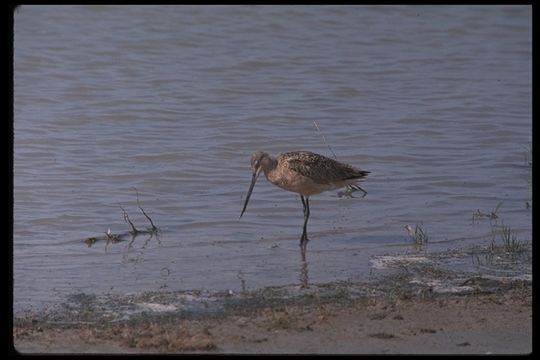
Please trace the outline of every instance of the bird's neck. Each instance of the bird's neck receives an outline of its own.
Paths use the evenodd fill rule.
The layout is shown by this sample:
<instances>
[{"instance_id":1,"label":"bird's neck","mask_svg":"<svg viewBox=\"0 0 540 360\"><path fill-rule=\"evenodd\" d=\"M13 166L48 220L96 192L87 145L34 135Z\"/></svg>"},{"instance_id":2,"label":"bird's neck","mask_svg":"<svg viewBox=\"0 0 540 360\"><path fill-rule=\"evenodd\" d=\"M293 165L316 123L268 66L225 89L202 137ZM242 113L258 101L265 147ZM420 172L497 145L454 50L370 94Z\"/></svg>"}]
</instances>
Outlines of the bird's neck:
<instances>
[{"instance_id":1,"label":"bird's neck","mask_svg":"<svg viewBox=\"0 0 540 360\"><path fill-rule=\"evenodd\" d=\"M261 165L266 178L270 180L271 174L276 170L277 164L277 160L273 158L269 157L265 157Z\"/></svg>"}]
</instances>

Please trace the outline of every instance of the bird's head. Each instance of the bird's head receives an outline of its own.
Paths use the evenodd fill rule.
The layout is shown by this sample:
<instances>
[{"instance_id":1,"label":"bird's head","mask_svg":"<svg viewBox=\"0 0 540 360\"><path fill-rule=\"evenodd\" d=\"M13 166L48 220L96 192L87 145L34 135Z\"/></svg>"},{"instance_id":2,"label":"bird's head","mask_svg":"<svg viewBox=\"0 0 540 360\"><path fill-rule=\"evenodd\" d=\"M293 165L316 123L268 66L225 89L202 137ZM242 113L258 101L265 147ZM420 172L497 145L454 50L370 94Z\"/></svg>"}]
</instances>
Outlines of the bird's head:
<instances>
[{"instance_id":1,"label":"bird's head","mask_svg":"<svg viewBox=\"0 0 540 360\"><path fill-rule=\"evenodd\" d=\"M250 163L252 171L252 179L240 217L241 218L246 209L252 192L257 179L260 174L262 170L270 164L272 160L269 154L260 150L256 150L251 157Z\"/></svg>"},{"instance_id":2,"label":"bird's head","mask_svg":"<svg viewBox=\"0 0 540 360\"><path fill-rule=\"evenodd\" d=\"M254 174L258 175L261 171L271 160L270 155L264 151L258 150L256 151L255 151L251 157L251 168Z\"/></svg>"}]
</instances>

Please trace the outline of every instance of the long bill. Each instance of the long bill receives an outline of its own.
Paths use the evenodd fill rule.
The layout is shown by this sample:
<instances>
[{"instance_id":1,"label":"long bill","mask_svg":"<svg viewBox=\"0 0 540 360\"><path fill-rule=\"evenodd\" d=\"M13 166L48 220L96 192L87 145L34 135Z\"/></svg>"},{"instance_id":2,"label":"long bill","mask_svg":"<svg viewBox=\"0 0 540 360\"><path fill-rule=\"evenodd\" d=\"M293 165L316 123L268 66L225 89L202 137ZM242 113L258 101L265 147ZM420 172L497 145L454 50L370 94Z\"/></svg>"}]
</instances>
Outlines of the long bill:
<instances>
[{"instance_id":1,"label":"long bill","mask_svg":"<svg viewBox=\"0 0 540 360\"><path fill-rule=\"evenodd\" d=\"M242 211L239 218L241 218L245 211L255 184L258 177L260 173L260 171L254 171L252 175L252 178L251 182L247 195Z\"/></svg>"}]
</instances>

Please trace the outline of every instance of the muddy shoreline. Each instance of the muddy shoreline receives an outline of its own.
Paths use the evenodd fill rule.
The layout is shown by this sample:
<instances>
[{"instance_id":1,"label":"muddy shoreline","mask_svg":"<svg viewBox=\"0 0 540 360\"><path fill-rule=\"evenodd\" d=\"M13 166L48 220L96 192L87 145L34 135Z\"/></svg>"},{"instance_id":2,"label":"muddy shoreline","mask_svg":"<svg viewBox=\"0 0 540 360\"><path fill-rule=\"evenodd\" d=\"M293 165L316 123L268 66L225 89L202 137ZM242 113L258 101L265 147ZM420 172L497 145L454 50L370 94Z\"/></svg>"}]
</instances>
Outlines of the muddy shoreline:
<instances>
[{"instance_id":1,"label":"muddy shoreline","mask_svg":"<svg viewBox=\"0 0 540 360\"><path fill-rule=\"evenodd\" d=\"M430 270L411 265L409 271L384 274L377 281L365 282L342 281L319 285L274 287L236 293L201 291L156 292L125 296L76 294L66 303L55 309L15 317L13 333L15 350L21 353L272 353L412 354L526 354L532 352L532 288L530 279L519 277L495 277ZM419 280L418 274L431 278Z\"/></svg>"}]
</instances>

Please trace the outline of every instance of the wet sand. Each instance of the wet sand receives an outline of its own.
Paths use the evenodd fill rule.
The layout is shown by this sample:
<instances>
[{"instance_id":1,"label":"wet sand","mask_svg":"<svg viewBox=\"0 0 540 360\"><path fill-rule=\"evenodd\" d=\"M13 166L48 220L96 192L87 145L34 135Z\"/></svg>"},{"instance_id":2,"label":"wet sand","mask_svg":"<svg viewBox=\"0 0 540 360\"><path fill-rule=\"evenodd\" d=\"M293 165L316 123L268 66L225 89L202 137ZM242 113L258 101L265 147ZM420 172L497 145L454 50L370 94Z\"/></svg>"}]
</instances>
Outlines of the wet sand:
<instances>
[{"instance_id":1,"label":"wet sand","mask_svg":"<svg viewBox=\"0 0 540 360\"><path fill-rule=\"evenodd\" d=\"M532 350L532 282L513 279L496 280L475 276L460 281L461 287L443 290L415 280L414 275L401 273L387 276L375 283L338 282L319 286L311 285L306 289L296 286L263 289L240 294L222 293L186 293L148 294L115 302L121 309L133 304L143 305L147 311L126 318L105 316L104 305L92 298L86 298L75 311L61 311L55 314L40 315L35 314L15 319L14 334L15 349L22 353L221 353L360 354L529 354ZM188 307L172 304L171 299L182 297L202 306L203 311L188 311Z\"/></svg>"}]
</instances>

